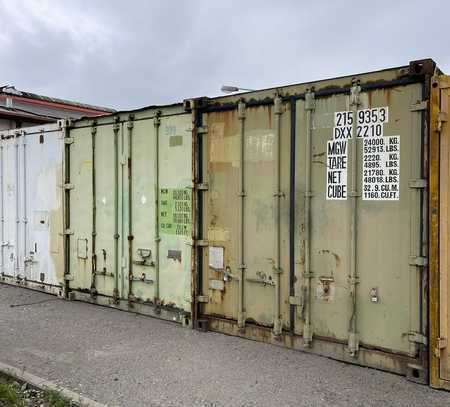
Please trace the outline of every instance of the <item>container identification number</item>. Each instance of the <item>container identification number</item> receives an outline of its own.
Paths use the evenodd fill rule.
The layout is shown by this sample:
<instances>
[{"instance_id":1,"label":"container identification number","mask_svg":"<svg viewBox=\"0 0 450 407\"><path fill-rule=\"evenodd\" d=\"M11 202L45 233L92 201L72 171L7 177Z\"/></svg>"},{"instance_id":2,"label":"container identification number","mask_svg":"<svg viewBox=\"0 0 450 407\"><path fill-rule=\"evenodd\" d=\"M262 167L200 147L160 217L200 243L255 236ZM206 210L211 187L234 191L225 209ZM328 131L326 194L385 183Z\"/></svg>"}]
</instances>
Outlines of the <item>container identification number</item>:
<instances>
[{"instance_id":1,"label":"container identification number","mask_svg":"<svg viewBox=\"0 0 450 407\"><path fill-rule=\"evenodd\" d=\"M388 107L377 107L377 108L357 110L357 120L356 137L361 138L383 136L383 124L388 122L388 116L389 114ZM352 111L334 112L334 118L333 139L351 139L352 136L354 120Z\"/></svg>"}]
</instances>

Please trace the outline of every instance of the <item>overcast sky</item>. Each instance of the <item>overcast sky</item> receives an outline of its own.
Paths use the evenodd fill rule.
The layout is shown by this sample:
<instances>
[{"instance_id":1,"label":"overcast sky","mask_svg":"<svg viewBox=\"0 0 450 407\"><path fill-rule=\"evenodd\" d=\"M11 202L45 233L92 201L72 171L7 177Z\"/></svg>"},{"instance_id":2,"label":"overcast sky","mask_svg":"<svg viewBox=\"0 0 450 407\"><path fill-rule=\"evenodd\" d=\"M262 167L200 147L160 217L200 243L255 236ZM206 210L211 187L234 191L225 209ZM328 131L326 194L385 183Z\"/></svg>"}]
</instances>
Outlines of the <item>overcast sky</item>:
<instances>
[{"instance_id":1,"label":"overcast sky","mask_svg":"<svg viewBox=\"0 0 450 407\"><path fill-rule=\"evenodd\" d=\"M368 71L407 64L410 60L432 57L444 71L450 73L450 1L375 1L328 1L324 0L302 1L188 0L184 1L154 0L84 0L44 1L0 0L0 84L15 85L17 89L121 109L175 102L187 97L220 95L220 85L227 84L250 88L263 88Z\"/></svg>"}]
</instances>

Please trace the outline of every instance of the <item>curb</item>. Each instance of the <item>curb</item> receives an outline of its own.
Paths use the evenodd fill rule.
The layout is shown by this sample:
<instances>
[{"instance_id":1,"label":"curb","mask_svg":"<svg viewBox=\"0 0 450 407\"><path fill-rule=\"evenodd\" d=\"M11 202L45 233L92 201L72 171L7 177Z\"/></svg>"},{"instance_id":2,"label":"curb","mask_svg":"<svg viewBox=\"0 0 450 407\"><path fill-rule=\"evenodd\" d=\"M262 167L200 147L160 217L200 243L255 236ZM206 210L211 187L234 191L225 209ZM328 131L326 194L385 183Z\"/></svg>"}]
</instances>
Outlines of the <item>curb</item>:
<instances>
[{"instance_id":1,"label":"curb","mask_svg":"<svg viewBox=\"0 0 450 407\"><path fill-rule=\"evenodd\" d=\"M82 395L78 394L51 381L41 378L26 371L0 362L0 373L11 377L21 382L25 382L36 388L44 390L50 390L59 392L63 397L75 403L81 407L108 407L105 405L97 402Z\"/></svg>"}]
</instances>

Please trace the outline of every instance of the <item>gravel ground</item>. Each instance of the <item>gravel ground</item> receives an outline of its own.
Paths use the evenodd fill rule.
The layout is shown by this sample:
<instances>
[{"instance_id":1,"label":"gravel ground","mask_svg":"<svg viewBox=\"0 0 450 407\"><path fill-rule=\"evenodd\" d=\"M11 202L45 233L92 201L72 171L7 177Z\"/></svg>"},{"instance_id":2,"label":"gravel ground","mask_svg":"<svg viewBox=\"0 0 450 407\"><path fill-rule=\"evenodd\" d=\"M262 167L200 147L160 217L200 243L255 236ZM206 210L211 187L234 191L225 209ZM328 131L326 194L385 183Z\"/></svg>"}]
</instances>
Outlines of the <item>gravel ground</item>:
<instances>
[{"instance_id":1,"label":"gravel ground","mask_svg":"<svg viewBox=\"0 0 450 407\"><path fill-rule=\"evenodd\" d=\"M172 323L79 302L67 302L45 294L0 284L0 361L18 367L110 406L294 406L320 407L325 406L402 406L415 407L450 406L450 393L434 390L426 386L415 384L402 377L366 368L349 365L313 355L214 333L204 333L183 328Z\"/></svg>"}]
</instances>

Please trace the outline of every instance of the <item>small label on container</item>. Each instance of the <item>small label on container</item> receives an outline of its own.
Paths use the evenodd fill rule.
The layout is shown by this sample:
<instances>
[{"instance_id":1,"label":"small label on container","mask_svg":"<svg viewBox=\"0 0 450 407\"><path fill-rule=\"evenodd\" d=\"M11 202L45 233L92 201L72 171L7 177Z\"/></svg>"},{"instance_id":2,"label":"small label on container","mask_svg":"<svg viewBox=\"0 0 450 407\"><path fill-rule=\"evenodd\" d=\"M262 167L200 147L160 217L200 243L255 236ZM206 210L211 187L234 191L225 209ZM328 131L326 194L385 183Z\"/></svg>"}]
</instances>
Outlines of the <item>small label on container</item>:
<instances>
[{"instance_id":1,"label":"small label on container","mask_svg":"<svg viewBox=\"0 0 450 407\"><path fill-rule=\"evenodd\" d=\"M218 269L219 270L224 268L224 248L222 247L215 246L211 246L210 245L208 254L209 256L209 266L214 269Z\"/></svg>"}]
</instances>

